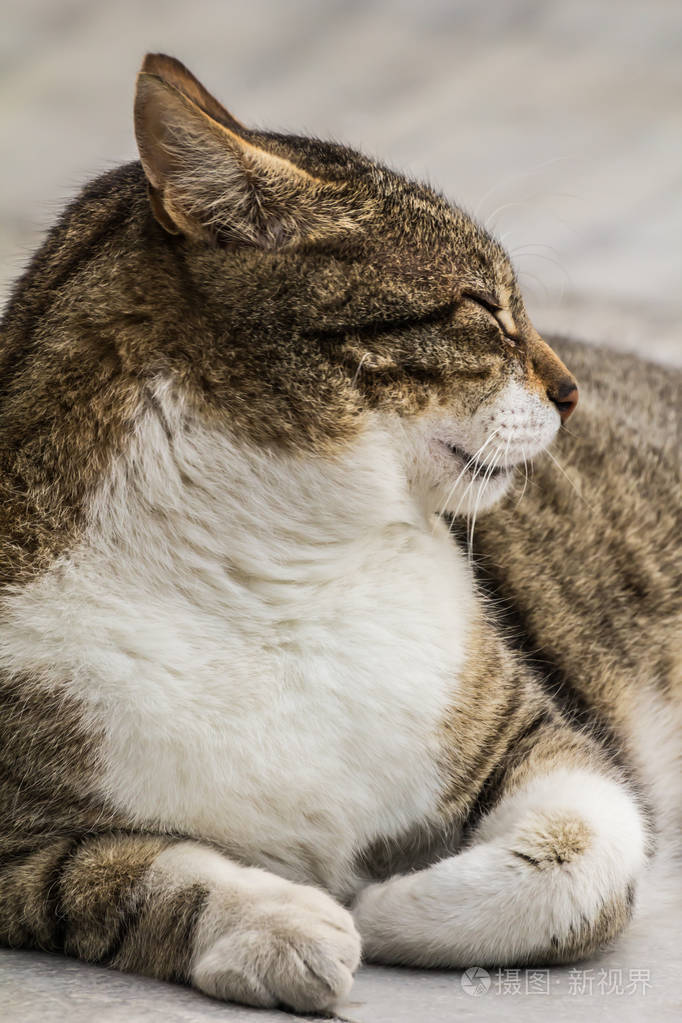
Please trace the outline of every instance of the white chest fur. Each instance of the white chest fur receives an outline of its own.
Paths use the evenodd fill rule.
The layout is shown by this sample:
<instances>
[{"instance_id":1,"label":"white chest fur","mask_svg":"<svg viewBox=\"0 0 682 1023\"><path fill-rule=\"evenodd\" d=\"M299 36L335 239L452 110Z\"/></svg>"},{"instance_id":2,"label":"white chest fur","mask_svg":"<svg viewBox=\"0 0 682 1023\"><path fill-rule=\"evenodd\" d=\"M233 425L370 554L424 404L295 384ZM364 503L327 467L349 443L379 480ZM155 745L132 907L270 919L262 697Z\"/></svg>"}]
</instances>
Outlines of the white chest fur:
<instances>
[{"instance_id":1,"label":"white chest fur","mask_svg":"<svg viewBox=\"0 0 682 1023\"><path fill-rule=\"evenodd\" d=\"M87 540L65 560L10 600L11 624L2 639L2 660L50 683L68 678L70 691L82 701L92 725L104 731L99 791L140 825L162 827L223 842L252 860L294 877L317 880L341 889L352 854L378 835L395 834L432 811L440 788L437 761L439 723L454 696L473 599L469 579L452 542L429 522L409 495L389 432L377 424L342 459L281 459L238 447L223 436L183 423L169 411L172 440L155 413L146 418L126 459L118 464L94 504Z\"/></svg>"}]
</instances>

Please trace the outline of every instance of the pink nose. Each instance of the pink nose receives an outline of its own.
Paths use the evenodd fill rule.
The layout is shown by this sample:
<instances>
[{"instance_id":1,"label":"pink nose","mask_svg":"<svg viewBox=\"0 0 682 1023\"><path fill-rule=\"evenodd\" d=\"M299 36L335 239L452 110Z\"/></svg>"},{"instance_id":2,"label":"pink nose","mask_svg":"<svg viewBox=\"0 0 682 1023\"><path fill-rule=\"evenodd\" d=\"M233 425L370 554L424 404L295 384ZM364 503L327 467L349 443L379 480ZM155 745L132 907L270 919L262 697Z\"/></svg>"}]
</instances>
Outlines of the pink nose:
<instances>
[{"instance_id":1,"label":"pink nose","mask_svg":"<svg viewBox=\"0 0 682 1023\"><path fill-rule=\"evenodd\" d=\"M547 389L548 398L554 403L559 412L562 422L565 422L573 412L578 402L578 389L574 380L570 377L566 377L558 383L557 387L552 387Z\"/></svg>"}]
</instances>

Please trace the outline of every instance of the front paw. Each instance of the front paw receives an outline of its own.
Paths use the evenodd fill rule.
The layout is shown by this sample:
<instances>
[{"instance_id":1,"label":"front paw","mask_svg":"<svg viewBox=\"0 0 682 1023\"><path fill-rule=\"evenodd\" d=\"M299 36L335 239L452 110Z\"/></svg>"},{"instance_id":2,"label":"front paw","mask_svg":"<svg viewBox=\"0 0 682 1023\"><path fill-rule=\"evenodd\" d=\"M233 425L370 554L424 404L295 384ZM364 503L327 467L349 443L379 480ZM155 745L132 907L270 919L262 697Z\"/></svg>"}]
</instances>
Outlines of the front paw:
<instances>
[{"instance_id":1,"label":"front paw","mask_svg":"<svg viewBox=\"0 0 682 1023\"><path fill-rule=\"evenodd\" d=\"M284 1006L301 1012L328 1009L348 995L360 957L360 940L350 914L325 893L310 887L281 882L276 888L254 899L245 914L244 907L224 906L224 933L213 940L196 959L192 971L192 981L197 988L214 997L262 1007ZM208 910L213 918L211 930L216 933L216 906Z\"/></svg>"}]
</instances>

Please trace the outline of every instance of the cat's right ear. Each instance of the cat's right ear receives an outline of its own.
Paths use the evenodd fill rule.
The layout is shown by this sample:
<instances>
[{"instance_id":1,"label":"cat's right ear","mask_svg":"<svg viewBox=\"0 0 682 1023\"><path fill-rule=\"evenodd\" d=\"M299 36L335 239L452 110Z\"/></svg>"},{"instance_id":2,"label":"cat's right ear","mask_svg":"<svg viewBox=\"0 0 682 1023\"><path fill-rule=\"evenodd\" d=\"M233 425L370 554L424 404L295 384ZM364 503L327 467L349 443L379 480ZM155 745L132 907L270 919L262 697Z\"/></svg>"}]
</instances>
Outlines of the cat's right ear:
<instances>
[{"instance_id":1,"label":"cat's right ear","mask_svg":"<svg viewBox=\"0 0 682 1023\"><path fill-rule=\"evenodd\" d=\"M268 146L261 136L257 142L201 85L180 63L162 55L148 56L138 77L135 101L135 129L140 157L149 185L153 214L166 231L198 240L230 240L269 249L288 247L303 241L319 240L356 227L362 211L349 209L340 186L321 181Z\"/></svg>"}]
</instances>

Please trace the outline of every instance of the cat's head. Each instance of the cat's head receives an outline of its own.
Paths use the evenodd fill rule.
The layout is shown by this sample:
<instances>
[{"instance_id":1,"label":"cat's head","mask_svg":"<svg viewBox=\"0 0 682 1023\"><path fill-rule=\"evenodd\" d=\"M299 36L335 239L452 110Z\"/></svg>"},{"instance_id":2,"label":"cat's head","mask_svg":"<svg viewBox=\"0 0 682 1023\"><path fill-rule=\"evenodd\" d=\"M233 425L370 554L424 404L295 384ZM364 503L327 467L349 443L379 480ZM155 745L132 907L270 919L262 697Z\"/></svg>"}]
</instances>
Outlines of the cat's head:
<instances>
[{"instance_id":1,"label":"cat's head","mask_svg":"<svg viewBox=\"0 0 682 1023\"><path fill-rule=\"evenodd\" d=\"M175 246L213 336L210 343L195 338L202 393L216 407L228 410L231 428L256 444L329 454L347 445L369 423L379 421L395 434L409 481L433 509L466 512L490 504L504 492L516 466L544 450L578 401L575 380L529 322L510 261L503 248L466 214L429 188L411 181L340 145L249 130L236 121L179 62L160 55L147 56L138 80L135 113L137 139L153 212L169 246Z\"/></svg>"}]
</instances>

